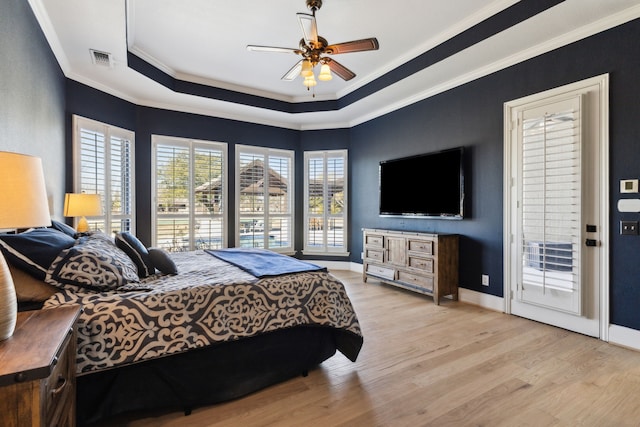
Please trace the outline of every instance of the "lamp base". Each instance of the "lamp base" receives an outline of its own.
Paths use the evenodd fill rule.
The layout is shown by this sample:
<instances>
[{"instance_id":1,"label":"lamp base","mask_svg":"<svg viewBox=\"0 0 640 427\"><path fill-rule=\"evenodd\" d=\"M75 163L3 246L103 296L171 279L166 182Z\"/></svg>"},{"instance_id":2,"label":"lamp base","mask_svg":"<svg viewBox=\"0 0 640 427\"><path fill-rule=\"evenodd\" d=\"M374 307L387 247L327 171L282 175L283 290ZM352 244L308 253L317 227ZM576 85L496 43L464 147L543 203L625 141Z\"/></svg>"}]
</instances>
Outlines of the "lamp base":
<instances>
[{"instance_id":1,"label":"lamp base","mask_svg":"<svg viewBox=\"0 0 640 427\"><path fill-rule=\"evenodd\" d=\"M82 216L78 222L77 228L77 232L80 233L85 233L89 231L89 227L87 219L83 216Z\"/></svg>"},{"instance_id":2,"label":"lamp base","mask_svg":"<svg viewBox=\"0 0 640 427\"><path fill-rule=\"evenodd\" d=\"M0 252L0 341L4 340L12 336L15 329L17 314L17 300L14 285L9 268L2 254Z\"/></svg>"}]
</instances>

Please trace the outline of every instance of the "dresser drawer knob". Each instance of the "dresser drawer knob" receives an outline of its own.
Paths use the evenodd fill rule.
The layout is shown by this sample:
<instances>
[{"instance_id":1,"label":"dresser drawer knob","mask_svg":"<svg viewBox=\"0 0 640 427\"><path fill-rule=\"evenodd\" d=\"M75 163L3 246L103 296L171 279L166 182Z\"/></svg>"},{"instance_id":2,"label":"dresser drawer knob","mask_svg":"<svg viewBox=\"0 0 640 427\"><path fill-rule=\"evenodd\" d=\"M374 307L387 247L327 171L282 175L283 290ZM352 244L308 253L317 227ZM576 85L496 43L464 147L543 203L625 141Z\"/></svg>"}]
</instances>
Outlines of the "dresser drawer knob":
<instances>
[{"instance_id":1,"label":"dresser drawer knob","mask_svg":"<svg viewBox=\"0 0 640 427\"><path fill-rule=\"evenodd\" d=\"M51 390L51 394L55 396L56 395L60 393L65 387L67 383L67 380L61 374L58 378L57 383L55 388Z\"/></svg>"},{"instance_id":2,"label":"dresser drawer knob","mask_svg":"<svg viewBox=\"0 0 640 427\"><path fill-rule=\"evenodd\" d=\"M20 372L16 374L14 378L16 383L17 381L18 383L26 381L28 377L27 376L24 372Z\"/></svg>"}]
</instances>

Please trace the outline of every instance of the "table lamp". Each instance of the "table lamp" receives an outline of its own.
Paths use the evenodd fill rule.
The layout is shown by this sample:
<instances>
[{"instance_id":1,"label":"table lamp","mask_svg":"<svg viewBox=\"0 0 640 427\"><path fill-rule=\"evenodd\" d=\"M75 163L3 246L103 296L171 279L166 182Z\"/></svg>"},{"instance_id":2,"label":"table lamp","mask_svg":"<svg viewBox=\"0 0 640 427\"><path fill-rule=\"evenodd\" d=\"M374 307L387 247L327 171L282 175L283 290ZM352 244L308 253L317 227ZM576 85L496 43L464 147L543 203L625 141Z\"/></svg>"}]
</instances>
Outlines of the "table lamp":
<instances>
[{"instance_id":1,"label":"table lamp","mask_svg":"<svg viewBox=\"0 0 640 427\"><path fill-rule=\"evenodd\" d=\"M0 229L19 229L52 225L51 221L41 158L10 152L0 152ZM13 281L5 258L0 251L0 341L11 337L15 329L17 310L17 300Z\"/></svg>"},{"instance_id":2,"label":"table lamp","mask_svg":"<svg viewBox=\"0 0 640 427\"><path fill-rule=\"evenodd\" d=\"M68 193L65 195L64 212L64 216L69 217L80 217L77 227L77 231L80 233L84 233L90 230L85 216L97 216L102 214L102 202L99 194L73 193Z\"/></svg>"}]
</instances>

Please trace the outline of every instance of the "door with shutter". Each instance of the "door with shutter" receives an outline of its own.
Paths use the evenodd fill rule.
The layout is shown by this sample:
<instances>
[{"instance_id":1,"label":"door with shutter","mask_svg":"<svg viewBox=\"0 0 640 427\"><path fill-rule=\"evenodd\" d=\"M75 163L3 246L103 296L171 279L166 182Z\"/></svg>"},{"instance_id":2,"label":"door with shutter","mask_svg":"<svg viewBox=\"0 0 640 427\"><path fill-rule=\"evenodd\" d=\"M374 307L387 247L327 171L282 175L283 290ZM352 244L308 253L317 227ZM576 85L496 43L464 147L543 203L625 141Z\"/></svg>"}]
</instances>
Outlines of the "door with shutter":
<instances>
[{"instance_id":1,"label":"door with shutter","mask_svg":"<svg viewBox=\"0 0 640 427\"><path fill-rule=\"evenodd\" d=\"M601 336L601 296L603 283L602 268L603 227L608 223L602 219L603 176L601 157L603 117L599 85L578 89L507 105L505 112L510 124L509 134L508 195L508 249L506 253L509 308L511 313L592 336Z\"/></svg>"}]
</instances>

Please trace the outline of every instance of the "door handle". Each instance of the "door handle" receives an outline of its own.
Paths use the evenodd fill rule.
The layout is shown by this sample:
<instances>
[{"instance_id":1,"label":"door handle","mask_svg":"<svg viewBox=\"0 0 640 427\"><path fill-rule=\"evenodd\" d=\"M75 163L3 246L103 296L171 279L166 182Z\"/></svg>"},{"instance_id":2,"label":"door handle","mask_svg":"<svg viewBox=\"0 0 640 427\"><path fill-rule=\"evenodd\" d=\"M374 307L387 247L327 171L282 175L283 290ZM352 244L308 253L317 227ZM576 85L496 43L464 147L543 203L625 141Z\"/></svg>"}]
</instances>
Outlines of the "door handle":
<instances>
[{"instance_id":1,"label":"door handle","mask_svg":"<svg viewBox=\"0 0 640 427\"><path fill-rule=\"evenodd\" d=\"M598 241L594 239L586 239L585 244L585 245L590 247L594 247L598 246Z\"/></svg>"}]
</instances>

